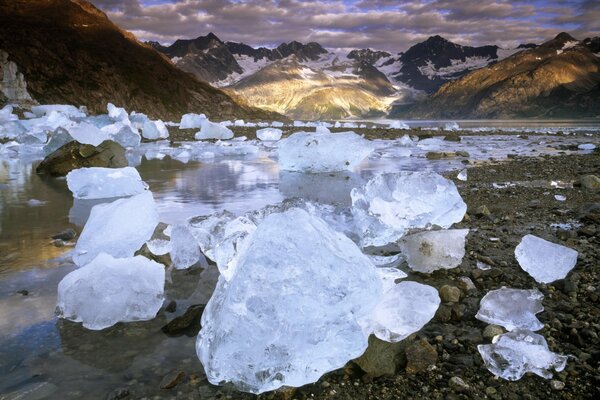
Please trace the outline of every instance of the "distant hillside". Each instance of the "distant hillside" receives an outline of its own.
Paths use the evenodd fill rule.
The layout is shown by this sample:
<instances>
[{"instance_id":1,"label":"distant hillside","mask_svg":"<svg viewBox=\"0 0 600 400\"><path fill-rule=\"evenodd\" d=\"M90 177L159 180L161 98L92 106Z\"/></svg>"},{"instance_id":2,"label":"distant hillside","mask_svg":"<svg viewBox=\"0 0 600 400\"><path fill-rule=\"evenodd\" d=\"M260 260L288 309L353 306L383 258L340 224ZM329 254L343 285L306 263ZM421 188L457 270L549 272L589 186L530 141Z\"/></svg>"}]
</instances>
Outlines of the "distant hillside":
<instances>
[{"instance_id":1,"label":"distant hillside","mask_svg":"<svg viewBox=\"0 0 600 400\"><path fill-rule=\"evenodd\" d=\"M397 109L394 115L415 118L513 118L518 117L557 118L600 117L600 57L599 48L600 38L588 39L580 42L566 33L561 33L553 39L538 46L522 51L492 65L474 71L454 81L446 83L432 97L417 105Z\"/></svg>"},{"instance_id":2,"label":"distant hillside","mask_svg":"<svg viewBox=\"0 0 600 400\"><path fill-rule=\"evenodd\" d=\"M109 20L106 15L85 0L10 0L0 2L0 49L8 53L8 60L15 63L27 82L28 91L34 99L41 103L65 103L87 106L92 113L106 112L106 103L111 102L128 109L146 113L155 118L177 119L185 112L202 112L213 118L269 118L273 116L262 111L238 104L224 93L176 68L163 56L149 46L141 44L130 34L120 29Z\"/></svg>"}]
</instances>

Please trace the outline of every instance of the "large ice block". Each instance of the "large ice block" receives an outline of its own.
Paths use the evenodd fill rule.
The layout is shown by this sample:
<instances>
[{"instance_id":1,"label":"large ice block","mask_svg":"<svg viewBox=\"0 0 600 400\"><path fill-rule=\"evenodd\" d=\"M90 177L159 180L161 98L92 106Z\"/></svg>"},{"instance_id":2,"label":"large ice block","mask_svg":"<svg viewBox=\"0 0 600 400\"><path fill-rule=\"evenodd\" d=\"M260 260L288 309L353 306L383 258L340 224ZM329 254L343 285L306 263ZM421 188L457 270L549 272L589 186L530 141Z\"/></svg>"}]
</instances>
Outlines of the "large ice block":
<instances>
[{"instance_id":1,"label":"large ice block","mask_svg":"<svg viewBox=\"0 0 600 400\"><path fill-rule=\"evenodd\" d=\"M207 120L205 114L197 114L189 113L191 114L186 114L182 116L179 126L180 129L189 129L200 128L205 120Z\"/></svg>"},{"instance_id":2,"label":"large ice block","mask_svg":"<svg viewBox=\"0 0 600 400\"><path fill-rule=\"evenodd\" d=\"M264 128L256 131L256 134L257 138L263 141L275 141L280 140L283 132L281 129L275 128Z\"/></svg>"},{"instance_id":3,"label":"large ice block","mask_svg":"<svg viewBox=\"0 0 600 400\"><path fill-rule=\"evenodd\" d=\"M164 291L165 273L164 266L141 256L129 258L113 258L110 254L100 253L88 264L66 275L58 285L57 316L76 322L82 322L83 326L92 330L100 330L111 326L119 322L143 321L153 319L162 305L164 298Z\"/></svg>"},{"instance_id":4,"label":"large ice block","mask_svg":"<svg viewBox=\"0 0 600 400\"><path fill-rule=\"evenodd\" d=\"M267 216L251 236L250 243L242 253L235 273L229 282L220 276L217 287L202 316L202 326L196 345L197 353L212 384L231 382L240 390L257 393L273 390L285 385L296 387L315 381L324 373L344 366L348 361L361 355L367 347L367 338L357 320L368 315L379 301L382 288L380 279L373 265L351 240L329 228L323 221L301 209L292 208L288 211Z\"/></svg>"},{"instance_id":5,"label":"large ice block","mask_svg":"<svg viewBox=\"0 0 600 400\"><path fill-rule=\"evenodd\" d=\"M491 324L500 325L511 331L517 329L527 329L532 331L536 331L543 328L544 324L539 321L535 315L544 310L542 305L543 295L539 290L535 289L530 290L506 288L489 291L481 300L480 308L475 317L480 320Z\"/></svg>"},{"instance_id":6,"label":"large ice block","mask_svg":"<svg viewBox=\"0 0 600 400\"><path fill-rule=\"evenodd\" d=\"M67 128L68 133L78 142L82 144L91 144L89 145L97 146L106 140L110 140L110 137L108 133L102 131L94 125L86 122L82 122L77 125Z\"/></svg>"},{"instance_id":7,"label":"large ice block","mask_svg":"<svg viewBox=\"0 0 600 400\"><path fill-rule=\"evenodd\" d=\"M91 199L108 198L130 196L142 193L148 188L147 184L143 182L137 170L133 167L115 168L89 167L91 168L81 168L73 170L67 175L67 184L69 189L75 198L84 199Z\"/></svg>"},{"instance_id":8,"label":"large ice block","mask_svg":"<svg viewBox=\"0 0 600 400\"><path fill-rule=\"evenodd\" d=\"M353 170L367 157L373 152L374 148L372 143L353 132L348 132L332 134L297 132L280 142L278 151L279 157L278 161L281 169L290 171L313 172L327 172Z\"/></svg>"},{"instance_id":9,"label":"large ice block","mask_svg":"<svg viewBox=\"0 0 600 400\"><path fill-rule=\"evenodd\" d=\"M230 129L220 124L211 122L207 119L202 121L200 131L195 134L195 140L214 139L225 140L233 138L234 134Z\"/></svg>"},{"instance_id":10,"label":"large ice block","mask_svg":"<svg viewBox=\"0 0 600 400\"><path fill-rule=\"evenodd\" d=\"M523 237L521 241L515 250L515 255L520 267L538 282L543 283L550 283L557 280L565 278L568 273L575 267L577 260L578 252L570 248L550 242L530 234Z\"/></svg>"},{"instance_id":11,"label":"large ice block","mask_svg":"<svg viewBox=\"0 0 600 400\"><path fill-rule=\"evenodd\" d=\"M74 250L73 259L76 264L80 266L89 262L102 252L107 253L118 258L131 257L144 243L150 239L159 221L155 203L151 192L147 191L129 198L121 199L108 203L95 205L91 211L90 216L85 225Z\"/></svg>"}]
</instances>

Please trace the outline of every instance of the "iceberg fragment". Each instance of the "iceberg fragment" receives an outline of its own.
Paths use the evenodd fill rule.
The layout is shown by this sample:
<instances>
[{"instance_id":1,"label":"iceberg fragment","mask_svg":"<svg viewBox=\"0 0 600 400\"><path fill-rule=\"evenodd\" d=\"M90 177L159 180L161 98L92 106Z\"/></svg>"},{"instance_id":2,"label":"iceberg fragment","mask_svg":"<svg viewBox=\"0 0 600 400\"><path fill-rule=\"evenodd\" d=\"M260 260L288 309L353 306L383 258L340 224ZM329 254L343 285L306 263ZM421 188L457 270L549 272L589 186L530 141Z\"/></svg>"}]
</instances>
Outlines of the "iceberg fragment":
<instances>
[{"instance_id":1,"label":"iceberg fragment","mask_svg":"<svg viewBox=\"0 0 600 400\"><path fill-rule=\"evenodd\" d=\"M207 118L201 122L201 130L195 134L195 140L214 139L225 140L233 138L234 134L230 129L220 124L211 122Z\"/></svg>"},{"instance_id":2,"label":"iceberg fragment","mask_svg":"<svg viewBox=\"0 0 600 400\"><path fill-rule=\"evenodd\" d=\"M191 114L186 114L182 116L179 126L179 129L192 129L201 128L203 122L207 119L205 114L197 114L189 113Z\"/></svg>"},{"instance_id":3,"label":"iceberg fragment","mask_svg":"<svg viewBox=\"0 0 600 400\"><path fill-rule=\"evenodd\" d=\"M102 131L94 125L86 122L82 122L77 125L67 128L68 133L78 142L82 144L91 144L89 145L97 146L103 142L111 139L108 133Z\"/></svg>"},{"instance_id":4,"label":"iceberg fragment","mask_svg":"<svg viewBox=\"0 0 600 400\"><path fill-rule=\"evenodd\" d=\"M450 269L458 267L460 265L465 254L465 245L466 237L469 232L469 229L453 229L449 230L428 231L407 235L402 238L400 246L401 251L406 257L408 265L412 270L425 273L430 273L439 269Z\"/></svg>"},{"instance_id":5,"label":"iceberg fragment","mask_svg":"<svg viewBox=\"0 0 600 400\"><path fill-rule=\"evenodd\" d=\"M58 285L57 316L76 322L82 322L83 326L92 330L100 330L111 326L119 322L143 321L154 318L162 305L164 298L164 289L165 273L164 266L141 256L120 259L104 253L100 253L88 264L66 275Z\"/></svg>"},{"instance_id":6,"label":"iceberg fragment","mask_svg":"<svg viewBox=\"0 0 600 400\"><path fill-rule=\"evenodd\" d=\"M177 269L185 269L191 267L199 261L201 256L197 241L186 225L176 225L172 227L170 243L171 243L171 248L170 253L173 267Z\"/></svg>"},{"instance_id":7,"label":"iceberg fragment","mask_svg":"<svg viewBox=\"0 0 600 400\"><path fill-rule=\"evenodd\" d=\"M292 171L321 172L328 172L352 170L374 151L374 147L372 143L353 132L348 132L332 134L297 132L282 140L279 146L279 164L281 169Z\"/></svg>"},{"instance_id":8,"label":"iceberg fragment","mask_svg":"<svg viewBox=\"0 0 600 400\"><path fill-rule=\"evenodd\" d=\"M478 345L478 350L488 370L497 377L512 381L518 380L527 372L531 372L541 377L548 379L552 378L551 368L559 372L564 370L568 357L551 352L544 337L531 331L518 329L514 331L494 337L492 344Z\"/></svg>"},{"instance_id":9,"label":"iceberg fragment","mask_svg":"<svg viewBox=\"0 0 600 400\"><path fill-rule=\"evenodd\" d=\"M256 134L257 138L263 141L275 141L280 140L283 132L281 129L275 128L264 128L256 131Z\"/></svg>"},{"instance_id":10,"label":"iceberg fragment","mask_svg":"<svg viewBox=\"0 0 600 400\"><path fill-rule=\"evenodd\" d=\"M543 283L550 283L563 278L575 267L577 260L578 252L570 248L550 242L530 234L523 237L521 241L515 250L515 255L520 267L538 282Z\"/></svg>"},{"instance_id":11,"label":"iceberg fragment","mask_svg":"<svg viewBox=\"0 0 600 400\"><path fill-rule=\"evenodd\" d=\"M388 129L401 129L403 130L410 129L410 126L404 122L402 121L394 121L389 124Z\"/></svg>"},{"instance_id":12,"label":"iceberg fragment","mask_svg":"<svg viewBox=\"0 0 600 400\"><path fill-rule=\"evenodd\" d=\"M66 177L68 187L75 198L84 199L94 199L120 197L131 196L144 192L148 187L142 180L137 170L133 167L115 168L89 167L91 168L81 168L73 170Z\"/></svg>"},{"instance_id":13,"label":"iceberg fragment","mask_svg":"<svg viewBox=\"0 0 600 400\"><path fill-rule=\"evenodd\" d=\"M502 326L509 331L517 329L527 329L532 331L536 331L542 329L544 325L534 315L544 310L542 305L543 295L538 289L528 290L505 288L489 291L481 300L480 308L475 317L480 320L488 323Z\"/></svg>"}]
</instances>

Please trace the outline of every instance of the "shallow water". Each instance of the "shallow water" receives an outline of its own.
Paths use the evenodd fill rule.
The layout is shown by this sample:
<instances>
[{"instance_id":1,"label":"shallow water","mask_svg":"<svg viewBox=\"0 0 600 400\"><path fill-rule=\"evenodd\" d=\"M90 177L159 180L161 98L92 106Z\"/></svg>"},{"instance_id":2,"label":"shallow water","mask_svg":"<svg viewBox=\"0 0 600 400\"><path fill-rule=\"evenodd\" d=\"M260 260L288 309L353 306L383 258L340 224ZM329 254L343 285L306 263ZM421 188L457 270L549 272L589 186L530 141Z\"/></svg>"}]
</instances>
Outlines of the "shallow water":
<instances>
[{"instance_id":1,"label":"shallow water","mask_svg":"<svg viewBox=\"0 0 600 400\"><path fill-rule=\"evenodd\" d=\"M150 393L157 391L162 377L184 365L191 365L193 370L202 371L194 349L195 337L167 337L160 328L175 316L180 315L192 304L206 304L218 277L216 268L174 271L167 285L167 299L177 301L177 311L172 314L161 314L153 321L120 325L98 332L88 331L71 322L59 321L53 316L58 282L74 268L68 257L69 247L57 248L52 245L50 236L70 227L80 232L95 201L74 200L63 179L48 178L34 174L41 155L32 150L25 158L0 157L0 395L28 392L27 398L102 398L113 389L123 386L138 386ZM376 141L377 151L354 172L335 174L298 174L279 170L273 145L258 144L258 153L243 155L206 155L213 145L193 144L171 147L167 142L147 144L127 155L131 165L135 166L154 194L162 221L170 224L183 222L193 216L209 214L226 209L238 214L292 197L302 197L322 202L349 205L351 189L362 184L375 173L385 171L412 170L458 171L464 168L463 158L431 161L424 157L428 151L468 151L471 161L501 160L511 155L559 154L563 145L595 142L598 146L597 136L530 136L526 139L509 136L468 136L458 143L429 138L409 147L400 146L398 141ZM175 158L184 148L199 156L179 160ZM239 141L232 147L248 145Z\"/></svg>"}]
</instances>

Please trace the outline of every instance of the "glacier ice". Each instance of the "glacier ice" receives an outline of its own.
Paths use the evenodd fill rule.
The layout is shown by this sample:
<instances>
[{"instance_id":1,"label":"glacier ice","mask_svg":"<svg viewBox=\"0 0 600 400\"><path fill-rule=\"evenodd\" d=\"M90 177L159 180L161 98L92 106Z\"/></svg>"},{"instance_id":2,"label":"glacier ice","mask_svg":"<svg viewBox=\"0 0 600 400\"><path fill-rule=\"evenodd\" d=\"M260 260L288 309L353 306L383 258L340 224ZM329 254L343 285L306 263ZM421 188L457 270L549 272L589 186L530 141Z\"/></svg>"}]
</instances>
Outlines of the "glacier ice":
<instances>
[{"instance_id":1,"label":"glacier ice","mask_svg":"<svg viewBox=\"0 0 600 400\"><path fill-rule=\"evenodd\" d=\"M233 138L234 134L230 129L217 123L210 122L208 119L204 119L201 124L201 130L195 134L195 140L212 139L217 139L224 140Z\"/></svg>"},{"instance_id":2,"label":"glacier ice","mask_svg":"<svg viewBox=\"0 0 600 400\"><path fill-rule=\"evenodd\" d=\"M201 128L203 122L207 119L205 114L197 114L189 113L191 114L186 114L182 116L179 126L180 129L190 129Z\"/></svg>"},{"instance_id":3,"label":"glacier ice","mask_svg":"<svg viewBox=\"0 0 600 400\"><path fill-rule=\"evenodd\" d=\"M43 149L45 155L48 155L55 151L64 145L74 140L72 136L63 128L58 128L52 132L49 139L47 143Z\"/></svg>"},{"instance_id":4,"label":"glacier ice","mask_svg":"<svg viewBox=\"0 0 600 400\"><path fill-rule=\"evenodd\" d=\"M459 125L455 122L446 122L444 126L444 130L449 131L455 131L460 129Z\"/></svg>"},{"instance_id":5,"label":"glacier ice","mask_svg":"<svg viewBox=\"0 0 600 400\"><path fill-rule=\"evenodd\" d=\"M388 125L388 129L404 129L402 130L410 129L410 126L404 122L402 121L393 121Z\"/></svg>"},{"instance_id":6,"label":"glacier ice","mask_svg":"<svg viewBox=\"0 0 600 400\"><path fill-rule=\"evenodd\" d=\"M317 125L315 129L315 133L320 134L327 134L331 133L330 129L328 127L321 125Z\"/></svg>"},{"instance_id":7,"label":"glacier ice","mask_svg":"<svg viewBox=\"0 0 600 400\"><path fill-rule=\"evenodd\" d=\"M332 134L297 132L284 139L280 143L278 151L280 168L284 170L314 172L328 172L352 170L374 151L374 147L372 143L353 132L348 132Z\"/></svg>"},{"instance_id":8,"label":"glacier ice","mask_svg":"<svg viewBox=\"0 0 600 400\"><path fill-rule=\"evenodd\" d=\"M284 126L284 124L282 122L278 121L273 121L272 123L271 121L271 126L274 127L279 128Z\"/></svg>"},{"instance_id":9,"label":"glacier ice","mask_svg":"<svg viewBox=\"0 0 600 400\"><path fill-rule=\"evenodd\" d=\"M125 147L138 147L141 142L141 135L135 130L130 126L122 125L119 130L115 133L111 135L111 138L122 146Z\"/></svg>"},{"instance_id":10,"label":"glacier ice","mask_svg":"<svg viewBox=\"0 0 600 400\"><path fill-rule=\"evenodd\" d=\"M164 291L165 273L164 266L141 256L129 258L113 258L110 254L100 253L86 265L66 275L58 285L57 315L62 318L76 322L82 322L83 326L92 330L101 330L120 322L126 322L150 320L154 318L162 305L164 298Z\"/></svg>"},{"instance_id":11,"label":"glacier ice","mask_svg":"<svg viewBox=\"0 0 600 400\"><path fill-rule=\"evenodd\" d=\"M568 357L551 352L544 337L540 335L527 330L518 329L513 331L494 337L492 344L478 345L478 350L488 370L497 377L512 381L519 380L527 371L549 380L552 376L551 368L559 372L564 370Z\"/></svg>"},{"instance_id":12,"label":"glacier ice","mask_svg":"<svg viewBox=\"0 0 600 400\"><path fill-rule=\"evenodd\" d=\"M281 129L275 128L264 128L256 131L256 134L257 138L263 141L275 141L280 140L283 132Z\"/></svg>"},{"instance_id":13,"label":"glacier ice","mask_svg":"<svg viewBox=\"0 0 600 400\"><path fill-rule=\"evenodd\" d=\"M150 140L165 139L169 137L169 132L163 121L159 120L155 121L148 120L143 123L141 128L143 137Z\"/></svg>"},{"instance_id":14,"label":"glacier ice","mask_svg":"<svg viewBox=\"0 0 600 400\"><path fill-rule=\"evenodd\" d=\"M535 289L530 290L507 288L502 288L488 292L481 300L480 308L475 317L480 320L488 323L502 326L509 331L517 329L527 329L533 331L541 330L544 326L534 315L544 310L542 305L543 295L539 290Z\"/></svg>"},{"instance_id":15,"label":"glacier ice","mask_svg":"<svg viewBox=\"0 0 600 400\"><path fill-rule=\"evenodd\" d=\"M30 111L38 117L46 116L53 112L58 112L70 118L85 118L87 114L80 109L72 105L40 105L36 106L32 106Z\"/></svg>"},{"instance_id":16,"label":"glacier ice","mask_svg":"<svg viewBox=\"0 0 600 400\"><path fill-rule=\"evenodd\" d=\"M549 283L563 278L576 266L578 252L570 248L550 242L530 234L524 236L515 250L515 255L520 267L538 282L543 283Z\"/></svg>"},{"instance_id":17,"label":"glacier ice","mask_svg":"<svg viewBox=\"0 0 600 400\"><path fill-rule=\"evenodd\" d=\"M420 329L433 318L440 304L440 298L436 289L430 286L410 281L403 281L394 285L389 285L382 298L375 308L373 312L361 321L367 333L371 332L380 339L389 342L399 342Z\"/></svg>"},{"instance_id":18,"label":"glacier ice","mask_svg":"<svg viewBox=\"0 0 600 400\"><path fill-rule=\"evenodd\" d=\"M315 381L323 374L341 367L348 361L361 355L367 347L367 338L357 320L369 315L381 296L382 285L375 268L366 256L346 237L332 230L323 221L301 209L292 208L285 212L272 214L266 217L251 236L250 243L242 252L236 271L228 282L222 276L202 316L202 328L197 338L196 349L210 383L231 382L241 390L257 393L273 390L285 385L296 387Z\"/></svg>"},{"instance_id":19,"label":"glacier ice","mask_svg":"<svg viewBox=\"0 0 600 400\"><path fill-rule=\"evenodd\" d=\"M462 220L467 208L454 183L434 172L397 172L380 174L369 180L364 187L353 189L351 193L352 201L352 210L361 240L361 247L374 246L382 246L397 241L410 229L421 229L437 225L443 228L449 228L452 224Z\"/></svg>"},{"instance_id":20,"label":"glacier ice","mask_svg":"<svg viewBox=\"0 0 600 400\"><path fill-rule=\"evenodd\" d=\"M108 116L115 121L121 121L127 123L129 123L129 116L127 112L124 108L117 107L113 104L108 102L107 107Z\"/></svg>"},{"instance_id":21,"label":"glacier ice","mask_svg":"<svg viewBox=\"0 0 600 400\"><path fill-rule=\"evenodd\" d=\"M170 253L173 267L177 269L185 269L191 267L199 261L201 256L198 243L186 225L176 225L172 227L170 242L171 246Z\"/></svg>"},{"instance_id":22,"label":"glacier ice","mask_svg":"<svg viewBox=\"0 0 600 400\"><path fill-rule=\"evenodd\" d=\"M425 273L429 273L439 269L450 269L458 267L460 265L465 254L465 245L466 237L469 232L468 229L452 229L448 230L426 231L404 236L401 240L400 247L401 251L406 257L407 263L412 270Z\"/></svg>"},{"instance_id":23,"label":"glacier ice","mask_svg":"<svg viewBox=\"0 0 600 400\"><path fill-rule=\"evenodd\" d=\"M156 206L151 192L146 192L127 198L117 200L110 203L98 204L93 207L74 250L73 259L75 263L80 266L89 262L100 253L104 252L119 258L131 257L144 243L150 239L159 221Z\"/></svg>"},{"instance_id":24,"label":"glacier ice","mask_svg":"<svg viewBox=\"0 0 600 400\"><path fill-rule=\"evenodd\" d=\"M132 196L143 192L149 187L142 180L137 170L133 167L115 168L89 167L91 168L81 168L73 170L66 177L68 187L75 198L84 199L93 199Z\"/></svg>"},{"instance_id":25,"label":"glacier ice","mask_svg":"<svg viewBox=\"0 0 600 400\"><path fill-rule=\"evenodd\" d=\"M78 142L82 144L89 144L95 146L97 146L103 142L111 139L108 133L102 131L94 125L86 122L82 122L77 125L67 128L67 130L71 136Z\"/></svg>"}]
</instances>

